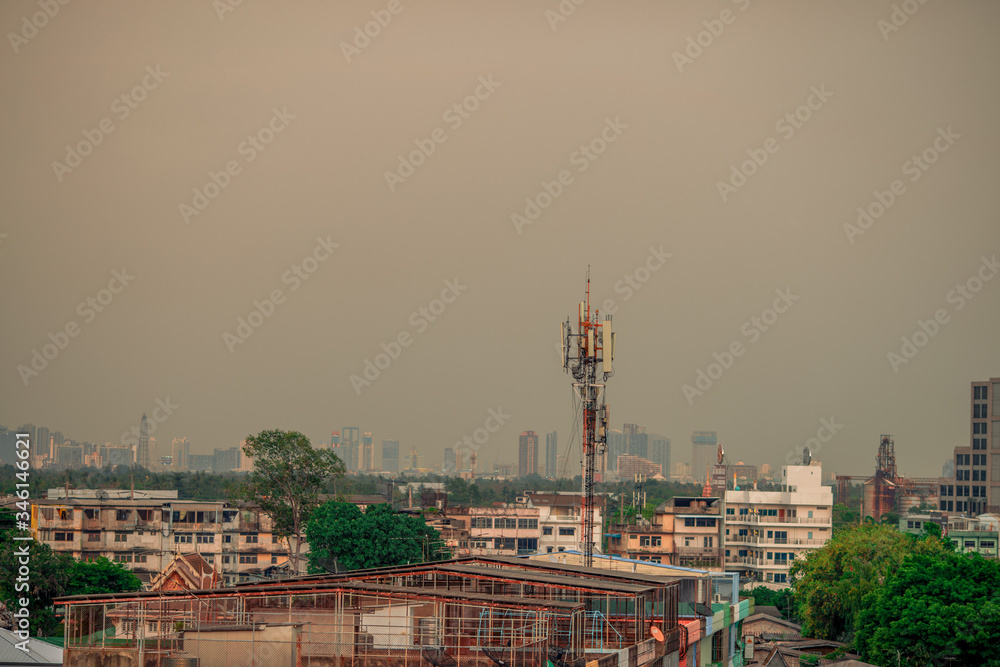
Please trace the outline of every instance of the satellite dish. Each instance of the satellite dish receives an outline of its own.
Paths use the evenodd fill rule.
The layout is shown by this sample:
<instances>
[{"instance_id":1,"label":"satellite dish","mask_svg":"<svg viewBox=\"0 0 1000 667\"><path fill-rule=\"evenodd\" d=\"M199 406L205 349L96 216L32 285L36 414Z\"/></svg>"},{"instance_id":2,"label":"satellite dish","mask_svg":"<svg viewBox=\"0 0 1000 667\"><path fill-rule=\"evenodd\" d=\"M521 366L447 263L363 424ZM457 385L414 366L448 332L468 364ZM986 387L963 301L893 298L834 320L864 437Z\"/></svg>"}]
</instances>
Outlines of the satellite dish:
<instances>
[{"instance_id":1,"label":"satellite dish","mask_svg":"<svg viewBox=\"0 0 1000 667\"><path fill-rule=\"evenodd\" d=\"M110 496L108 492L104 489L100 489L95 494L97 499L101 501L107 500Z\"/></svg>"},{"instance_id":2,"label":"satellite dish","mask_svg":"<svg viewBox=\"0 0 1000 667\"><path fill-rule=\"evenodd\" d=\"M811 461L811 453L808 447L804 447L803 452L803 465L809 465Z\"/></svg>"},{"instance_id":3,"label":"satellite dish","mask_svg":"<svg viewBox=\"0 0 1000 667\"><path fill-rule=\"evenodd\" d=\"M712 616L714 613L709 605L701 603L694 603L693 607L695 611L698 615L705 616Z\"/></svg>"},{"instance_id":4,"label":"satellite dish","mask_svg":"<svg viewBox=\"0 0 1000 667\"><path fill-rule=\"evenodd\" d=\"M554 563L558 563L558 558L554 555L549 555L548 557L549 561Z\"/></svg>"},{"instance_id":5,"label":"satellite dish","mask_svg":"<svg viewBox=\"0 0 1000 667\"><path fill-rule=\"evenodd\" d=\"M654 625L655 626L651 626L650 631L651 635L659 642L664 642L665 638L663 633L660 628Z\"/></svg>"},{"instance_id":6,"label":"satellite dish","mask_svg":"<svg viewBox=\"0 0 1000 667\"><path fill-rule=\"evenodd\" d=\"M717 456L718 464L722 465L724 458L724 450L723 446L720 442L717 449Z\"/></svg>"}]
</instances>

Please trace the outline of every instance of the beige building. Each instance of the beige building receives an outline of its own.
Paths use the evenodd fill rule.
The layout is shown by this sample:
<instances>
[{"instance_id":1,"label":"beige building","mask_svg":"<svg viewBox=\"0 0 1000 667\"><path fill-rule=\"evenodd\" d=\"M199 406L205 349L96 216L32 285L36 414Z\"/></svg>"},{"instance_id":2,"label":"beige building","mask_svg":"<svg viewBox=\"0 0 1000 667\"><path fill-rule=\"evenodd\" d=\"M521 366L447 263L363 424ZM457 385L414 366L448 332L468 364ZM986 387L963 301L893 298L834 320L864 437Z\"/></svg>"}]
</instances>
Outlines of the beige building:
<instances>
[{"instance_id":1,"label":"beige building","mask_svg":"<svg viewBox=\"0 0 1000 667\"><path fill-rule=\"evenodd\" d=\"M608 536L608 551L623 557L656 563L721 571L723 567L721 498L675 496L657 507L652 521L641 519L629 525L611 526Z\"/></svg>"},{"instance_id":2,"label":"beige building","mask_svg":"<svg viewBox=\"0 0 1000 667\"><path fill-rule=\"evenodd\" d=\"M33 502L31 524L33 537L58 552L70 554L77 559L95 559L102 556L128 567L147 584L173 560L176 554L198 553L220 573L220 584L229 585L264 577L269 568L287 568L289 552L287 542L272 534L271 519L251 507L236 507L220 501L210 502L178 500L175 492L103 491L80 489L63 495Z\"/></svg>"},{"instance_id":3,"label":"beige building","mask_svg":"<svg viewBox=\"0 0 1000 667\"><path fill-rule=\"evenodd\" d=\"M833 494L832 487L822 485L822 468L818 465L800 466L783 466L780 481L783 489L779 491L727 490L725 494L725 567L775 589L787 586L789 569L796 558L801 558L809 551L822 547L832 537L832 516Z\"/></svg>"}]
</instances>

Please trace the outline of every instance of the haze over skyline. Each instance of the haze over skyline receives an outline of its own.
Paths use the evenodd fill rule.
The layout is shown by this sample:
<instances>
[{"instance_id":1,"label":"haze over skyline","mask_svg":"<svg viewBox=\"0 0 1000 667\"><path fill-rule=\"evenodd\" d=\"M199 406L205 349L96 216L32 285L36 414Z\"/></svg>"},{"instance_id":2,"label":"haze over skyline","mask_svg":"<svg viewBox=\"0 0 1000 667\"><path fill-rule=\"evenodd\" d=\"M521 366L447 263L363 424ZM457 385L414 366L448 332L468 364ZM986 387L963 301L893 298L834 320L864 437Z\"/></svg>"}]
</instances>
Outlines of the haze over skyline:
<instances>
[{"instance_id":1,"label":"haze over skyline","mask_svg":"<svg viewBox=\"0 0 1000 667\"><path fill-rule=\"evenodd\" d=\"M619 347L606 395L615 429L630 421L672 439L672 460L689 460L692 431L715 430L732 460L780 465L830 418L843 426L816 456L830 472L865 475L873 469L880 433L893 434L901 474L936 478L954 446L969 443L970 382L1000 376L1000 226L997 219L999 5L982 0L946 3L638 2L445 3L438 0L273 4L221 1L177 4L68 4L32 24L43 5L22 1L0 5L7 46L0 63L4 83L0 242L0 424L40 424L79 440L116 442L162 399L178 406L154 433L161 445L184 435L201 454L269 428L300 430L317 445L345 425L418 449L432 463L500 408L511 417L482 446L480 461L516 461L519 432L557 430L563 452L576 417L570 378L559 365L557 324L575 314L590 267L592 304L612 313ZM366 368L380 353L392 357L377 374Z\"/></svg>"}]
</instances>

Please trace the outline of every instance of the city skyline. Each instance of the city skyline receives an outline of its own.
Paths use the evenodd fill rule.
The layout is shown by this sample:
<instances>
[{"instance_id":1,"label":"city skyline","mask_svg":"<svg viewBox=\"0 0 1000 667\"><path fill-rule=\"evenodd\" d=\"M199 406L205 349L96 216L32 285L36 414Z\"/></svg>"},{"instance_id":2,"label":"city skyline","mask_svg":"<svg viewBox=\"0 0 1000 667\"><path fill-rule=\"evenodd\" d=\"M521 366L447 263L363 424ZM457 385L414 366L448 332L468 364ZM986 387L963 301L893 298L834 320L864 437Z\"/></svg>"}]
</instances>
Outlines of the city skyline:
<instances>
[{"instance_id":1,"label":"city skyline","mask_svg":"<svg viewBox=\"0 0 1000 667\"><path fill-rule=\"evenodd\" d=\"M672 460L687 460L690 433L714 429L732 459L782 465L819 433L837 432L815 454L829 471L856 475L870 470L881 433L893 434L900 472L915 477L937 476L953 448L968 443L967 384L1000 375L1000 260L993 185L1000 130L995 121L998 4L981 2L915 3L915 13L895 17L892 3L845 2L587 3L562 16L556 3L409 3L384 26L374 18L385 6L307 1L289 6L246 2L220 14L212 3L62 5L51 20L36 4L3 3L0 21L11 38L0 67L7 88L0 188L7 209L0 230L0 307L7 315L0 347L0 424L41 424L83 441L120 443L145 415L162 451L178 436L204 455L266 429L298 430L318 444L348 419L376 437L400 440L402 462L412 447L436 465L446 448L472 438L480 467L511 456L521 431L574 433L573 379L561 370L557 325L576 313L589 276L591 306L615 318L615 375L605 394L615 424L634 423L673 440Z\"/></svg>"}]
</instances>

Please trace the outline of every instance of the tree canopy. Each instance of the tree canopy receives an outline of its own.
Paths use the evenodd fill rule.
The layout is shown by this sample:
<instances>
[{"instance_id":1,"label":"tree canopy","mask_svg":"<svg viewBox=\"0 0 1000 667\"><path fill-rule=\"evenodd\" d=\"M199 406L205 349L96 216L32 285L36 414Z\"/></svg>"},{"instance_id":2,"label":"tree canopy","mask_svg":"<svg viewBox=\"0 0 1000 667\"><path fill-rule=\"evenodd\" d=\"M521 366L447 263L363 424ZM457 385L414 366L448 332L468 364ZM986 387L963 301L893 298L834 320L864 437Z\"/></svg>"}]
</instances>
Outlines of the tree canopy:
<instances>
[{"instance_id":1,"label":"tree canopy","mask_svg":"<svg viewBox=\"0 0 1000 667\"><path fill-rule=\"evenodd\" d=\"M862 608L857 617L857 647L863 659L881 665L917 666L958 664L963 665L980 665L997 664L996 652L1000 642L1000 562L986 560L976 553L966 555L947 551L937 554L913 553L905 557L898 567L889 573L884 586L865 596Z\"/></svg>"},{"instance_id":2,"label":"tree canopy","mask_svg":"<svg viewBox=\"0 0 1000 667\"><path fill-rule=\"evenodd\" d=\"M896 569L909 553L939 554L946 549L945 542L929 534L920 539L915 536L900 532L892 526L867 522L858 525L846 526L822 548L808 553L805 559L795 561L791 569L792 579L804 636L848 642L854 633L856 616L861 609L864 597L881 586L890 572Z\"/></svg>"},{"instance_id":3,"label":"tree canopy","mask_svg":"<svg viewBox=\"0 0 1000 667\"><path fill-rule=\"evenodd\" d=\"M394 513L390 504L369 505L364 513L354 504L330 500L314 512L306 528L306 534L309 547L308 559L310 572L319 573L326 571L325 565L333 558L341 568L350 570L446 559L451 556L437 531L430 527L419 517Z\"/></svg>"},{"instance_id":4,"label":"tree canopy","mask_svg":"<svg viewBox=\"0 0 1000 667\"><path fill-rule=\"evenodd\" d=\"M320 503L320 493L324 491L329 479L343 477L345 470L344 463L331 451L314 449L306 436L296 431L266 430L246 439L242 451L253 460L253 470L229 489L231 500L255 503L272 520L274 533L281 538L296 538L290 557L293 570L297 572L304 527Z\"/></svg>"}]
</instances>

